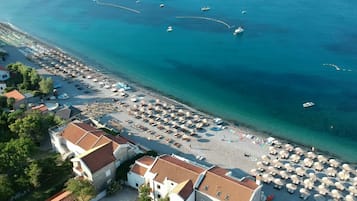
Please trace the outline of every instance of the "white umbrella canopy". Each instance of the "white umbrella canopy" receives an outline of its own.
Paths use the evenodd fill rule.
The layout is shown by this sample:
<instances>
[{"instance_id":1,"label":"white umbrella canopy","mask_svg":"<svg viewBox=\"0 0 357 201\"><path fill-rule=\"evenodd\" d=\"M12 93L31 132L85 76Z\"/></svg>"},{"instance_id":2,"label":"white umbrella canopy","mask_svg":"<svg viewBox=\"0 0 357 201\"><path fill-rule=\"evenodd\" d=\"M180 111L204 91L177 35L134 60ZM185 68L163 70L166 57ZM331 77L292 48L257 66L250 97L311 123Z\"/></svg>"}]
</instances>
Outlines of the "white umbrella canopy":
<instances>
[{"instance_id":1,"label":"white umbrella canopy","mask_svg":"<svg viewBox=\"0 0 357 201\"><path fill-rule=\"evenodd\" d=\"M258 174L258 170L254 168L250 170L251 175L253 176L257 176Z\"/></svg>"},{"instance_id":2,"label":"white umbrella canopy","mask_svg":"<svg viewBox=\"0 0 357 201\"><path fill-rule=\"evenodd\" d=\"M300 182L300 180L298 176L296 175L291 175L290 178L293 184L299 184Z\"/></svg>"},{"instance_id":3,"label":"white umbrella canopy","mask_svg":"<svg viewBox=\"0 0 357 201\"><path fill-rule=\"evenodd\" d=\"M348 190L350 193L351 194L355 196L357 196L357 187L355 186L350 186L349 185Z\"/></svg>"},{"instance_id":4,"label":"white umbrella canopy","mask_svg":"<svg viewBox=\"0 0 357 201\"><path fill-rule=\"evenodd\" d=\"M317 180L317 177L315 173L309 173L308 175L308 179L314 182Z\"/></svg>"},{"instance_id":5,"label":"white umbrella canopy","mask_svg":"<svg viewBox=\"0 0 357 201\"><path fill-rule=\"evenodd\" d=\"M340 182L335 182L335 186L337 189L342 191L345 190L345 186Z\"/></svg>"},{"instance_id":6,"label":"white umbrella canopy","mask_svg":"<svg viewBox=\"0 0 357 201\"><path fill-rule=\"evenodd\" d=\"M336 169L332 167L328 167L326 171L328 176L334 176L332 177L336 176L337 170Z\"/></svg>"},{"instance_id":7,"label":"white umbrella canopy","mask_svg":"<svg viewBox=\"0 0 357 201\"><path fill-rule=\"evenodd\" d=\"M317 158L318 161L324 164L328 162L328 159L323 155L318 155Z\"/></svg>"},{"instance_id":8,"label":"white umbrella canopy","mask_svg":"<svg viewBox=\"0 0 357 201\"><path fill-rule=\"evenodd\" d=\"M284 164L284 168L285 168L288 173L289 171L289 173L294 171L294 167L291 167L293 166L289 163L285 163L287 164Z\"/></svg>"},{"instance_id":9,"label":"white umbrella canopy","mask_svg":"<svg viewBox=\"0 0 357 201\"><path fill-rule=\"evenodd\" d=\"M341 199L342 197L342 196L341 192L336 189L332 189L334 190L331 190L331 196L336 199Z\"/></svg>"},{"instance_id":10,"label":"white umbrella canopy","mask_svg":"<svg viewBox=\"0 0 357 201\"><path fill-rule=\"evenodd\" d=\"M323 177L321 180L321 181L324 185L329 186L333 184L332 180L331 179L327 177Z\"/></svg>"},{"instance_id":11,"label":"white umbrella canopy","mask_svg":"<svg viewBox=\"0 0 357 201\"><path fill-rule=\"evenodd\" d=\"M344 171L340 171L337 175L339 179L344 181L350 178L350 173L346 171L342 170Z\"/></svg>"},{"instance_id":12,"label":"white umbrella canopy","mask_svg":"<svg viewBox=\"0 0 357 201\"><path fill-rule=\"evenodd\" d=\"M307 157L311 159L315 159L317 157L315 153L313 152L308 152L307 155Z\"/></svg>"},{"instance_id":13,"label":"white umbrella canopy","mask_svg":"<svg viewBox=\"0 0 357 201\"><path fill-rule=\"evenodd\" d=\"M262 155L261 157L262 161L266 162L270 162L271 160L271 158L267 155Z\"/></svg>"},{"instance_id":14,"label":"white umbrella canopy","mask_svg":"<svg viewBox=\"0 0 357 201\"><path fill-rule=\"evenodd\" d=\"M337 160L333 159L330 159L329 162L331 167L333 167L337 168L340 164Z\"/></svg>"},{"instance_id":15,"label":"white umbrella canopy","mask_svg":"<svg viewBox=\"0 0 357 201\"><path fill-rule=\"evenodd\" d=\"M274 167L270 166L267 168L267 172L271 175L276 175L277 173L277 171Z\"/></svg>"},{"instance_id":16,"label":"white umbrella canopy","mask_svg":"<svg viewBox=\"0 0 357 201\"><path fill-rule=\"evenodd\" d=\"M309 179L306 179L302 182L304 183L304 187L307 189L311 190L314 186L314 182Z\"/></svg>"},{"instance_id":17,"label":"white umbrella canopy","mask_svg":"<svg viewBox=\"0 0 357 201\"><path fill-rule=\"evenodd\" d=\"M320 193L318 194L325 195L329 193L329 191L326 187L326 186L322 184L318 186L317 191Z\"/></svg>"},{"instance_id":18,"label":"white umbrella canopy","mask_svg":"<svg viewBox=\"0 0 357 201\"><path fill-rule=\"evenodd\" d=\"M284 179L288 179L289 176L287 172L285 171L280 171L279 173L280 177Z\"/></svg>"},{"instance_id":19,"label":"white umbrella canopy","mask_svg":"<svg viewBox=\"0 0 357 201\"><path fill-rule=\"evenodd\" d=\"M356 201L356 198L354 196L350 195L346 195L345 197L345 201Z\"/></svg>"},{"instance_id":20,"label":"white umbrella canopy","mask_svg":"<svg viewBox=\"0 0 357 201\"><path fill-rule=\"evenodd\" d=\"M294 193L297 188L297 185L291 183L287 183L289 184L286 184L286 187L289 193Z\"/></svg>"},{"instance_id":21,"label":"white umbrella canopy","mask_svg":"<svg viewBox=\"0 0 357 201\"><path fill-rule=\"evenodd\" d=\"M278 159L274 159L272 162L272 163L276 169L277 167L278 169L282 167L283 165Z\"/></svg>"},{"instance_id":22,"label":"white umbrella canopy","mask_svg":"<svg viewBox=\"0 0 357 201\"><path fill-rule=\"evenodd\" d=\"M272 155L276 155L277 153L277 151L275 147L274 146L270 146L269 149L269 153Z\"/></svg>"},{"instance_id":23,"label":"white umbrella canopy","mask_svg":"<svg viewBox=\"0 0 357 201\"><path fill-rule=\"evenodd\" d=\"M356 175L353 179L352 184L355 186L357 186L357 177Z\"/></svg>"},{"instance_id":24,"label":"white umbrella canopy","mask_svg":"<svg viewBox=\"0 0 357 201\"><path fill-rule=\"evenodd\" d=\"M305 170L301 167L297 167L295 170L296 174L299 176L304 176L305 174Z\"/></svg>"},{"instance_id":25,"label":"white umbrella canopy","mask_svg":"<svg viewBox=\"0 0 357 201\"><path fill-rule=\"evenodd\" d=\"M315 162L313 165L314 169L318 171L322 171L324 168L323 164L319 162Z\"/></svg>"},{"instance_id":26,"label":"white umbrella canopy","mask_svg":"<svg viewBox=\"0 0 357 201\"><path fill-rule=\"evenodd\" d=\"M287 159L289 156L289 152L285 150L281 150L279 153L280 158L285 159Z\"/></svg>"},{"instance_id":27,"label":"white umbrella canopy","mask_svg":"<svg viewBox=\"0 0 357 201\"><path fill-rule=\"evenodd\" d=\"M300 156L296 154L293 154L290 156L290 160L293 162L298 163L300 160Z\"/></svg>"},{"instance_id":28,"label":"white umbrella canopy","mask_svg":"<svg viewBox=\"0 0 357 201\"><path fill-rule=\"evenodd\" d=\"M285 150L289 152L293 151L294 148L293 147L291 144L285 144L284 146Z\"/></svg>"},{"instance_id":29,"label":"white umbrella canopy","mask_svg":"<svg viewBox=\"0 0 357 201\"><path fill-rule=\"evenodd\" d=\"M308 190L304 188L303 188L299 190L300 194L300 197L304 199L304 200L308 198L310 195L310 194L309 190Z\"/></svg>"},{"instance_id":30,"label":"white umbrella canopy","mask_svg":"<svg viewBox=\"0 0 357 201\"><path fill-rule=\"evenodd\" d=\"M314 200L317 201L325 201L326 200L322 195L316 194L314 196Z\"/></svg>"},{"instance_id":31,"label":"white umbrella canopy","mask_svg":"<svg viewBox=\"0 0 357 201\"><path fill-rule=\"evenodd\" d=\"M280 189L281 189L284 184L284 183L281 179L277 178L278 179L274 179L273 183L274 181L274 187Z\"/></svg>"},{"instance_id":32,"label":"white umbrella canopy","mask_svg":"<svg viewBox=\"0 0 357 201\"><path fill-rule=\"evenodd\" d=\"M313 160L309 158L305 158L303 161L303 163L305 167L309 167L310 168L313 164Z\"/></svg>"},{"instance_id":33,"label":"white umbrella canopy","mask_svg":"<svg viewBox=\"0 0 357 201\"><path fill-rule=\"evenodd\" d=\"M270 175L266 173L262 175L262 181L266 183L270 183L273 179L274 178Z\"/></svg>"},{"instance_id":34,"label":"white umbrella canopy","mask_svg":"<svg viewBox=\"0 0 357 201\"><path fill-rule=\"evenodd\" d=\"M352 169L349 164L343 164L342 167L343 170L348 171L352 171Z\"/></svg>"},{"instance_id":35,"label":"white umbrella canopy","mask_svg":"<svg viewBox=\"0 0 357 201\"><path fill-rule=\"evenodd\" d=\"M301 155L305 154L304 153L304 151L301 147L297 147L294 149L296 154Z\"/></svg>"}]
</instances>

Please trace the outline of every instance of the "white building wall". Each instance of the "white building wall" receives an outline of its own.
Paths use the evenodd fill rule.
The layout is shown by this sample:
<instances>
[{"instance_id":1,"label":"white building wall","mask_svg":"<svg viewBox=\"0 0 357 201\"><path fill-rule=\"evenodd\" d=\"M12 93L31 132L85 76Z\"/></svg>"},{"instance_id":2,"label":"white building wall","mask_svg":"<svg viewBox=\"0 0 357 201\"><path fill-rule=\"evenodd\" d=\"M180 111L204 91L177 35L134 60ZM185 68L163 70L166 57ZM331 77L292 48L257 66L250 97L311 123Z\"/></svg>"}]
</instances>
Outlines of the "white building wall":
<instances>
[{"instance_id":1,"label":"white building wall","mask_svg":"<svg viewBox=\"0 0 357 201\"><path fill-rule=\"evenodd\" d=\"M65 140L67 141L65 143L67 148L74 153L75 153L75 156L77 156L85 152L85 150L84 150L80 147L74 144L69 141Z\"/></svg>"},{"instance_id":2,"label":"white building wall","mask_svg":"<svg viewBox=\"0 0 357 201\"><path fill-rule=\"evenodd\" d=\"M185 200L181 198L178 194L172 193L170 194L169 195L169 200L172 201L185 201Z\"/></svg>"},{"instance_id":3,"label":"white building wall","mask_svg":"<svg viewBox=\"0 0 357 201\"><path fill-rule=\"evenodd\" d=\"M141 185L145 183L145 178L142 176L137 174L130 171L129 171L127 175L128 179L128 185L132 187L133 188L138 189Z\"/></svg>"},{"instance_id":4,"label":"white building wall","mask_svg":"<svg viewBox=\"0 0 357 201\"><path fill-rule=\"evenodd\" d=\"M4 81L10 78L10 75L8 71L4 71L0 70L0 81Z\"/></svg>"},{"instance_id":5,"label":"white building wall","mask_svg":"<svg viewBox=\"0 0 357 201\"><path fill-rule=\"evenodd\" d=\"M261 201L262 195L262 188L263 186L262 185L258 187L254 192L252 196L252 199L249 201Z\"/></svg>"},{"instance_id":6,"label":"white building wall","mask_svg":"<svg viewBox=\"0 0 357 201\"><path fill-rule=\"evenodd\" d=\"M6 88L6 84L4 83L0 83L0 94L2 94L3 93L5 88Z\"/></svg>"}]
</instances>

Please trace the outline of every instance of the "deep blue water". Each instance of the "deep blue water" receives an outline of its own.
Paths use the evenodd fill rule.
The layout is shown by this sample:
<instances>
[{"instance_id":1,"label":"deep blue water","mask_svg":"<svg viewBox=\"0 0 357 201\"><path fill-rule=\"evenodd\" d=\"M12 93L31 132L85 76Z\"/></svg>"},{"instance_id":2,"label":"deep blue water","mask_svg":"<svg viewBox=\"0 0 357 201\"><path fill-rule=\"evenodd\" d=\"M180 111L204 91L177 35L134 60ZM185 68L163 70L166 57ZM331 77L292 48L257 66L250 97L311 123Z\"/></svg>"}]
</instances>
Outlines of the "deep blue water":
<instances>
[{"instance_id":1,"label":"deep blue water","mask_svg":"<svg viewBox=\"0 0 357 201\"><path fill-rule=\"evenodd\" d=\"M77 55L105 66L106 70L122 75L143 85L162 91L196 107L226 118L237 121L297 142L316 147L333 153L353 162L357 162L357 73L357 1L347 0L328 0L322 1L300 0L268 1L264 0L228 0L224 1L212 0L149 1L143 0L138 4L133 0L105 0L139 10L140 14L133 13L122 9L98 5L91 0L72 1L68 0L34 0L30 1L18 0L7 1L1 0L0 20L10 22L25 31ZM245 27L245 32L239 36L233 36L234 28L229 29L222 24L200 19L179 19L175 16L198 16L217 18L232 25ZM316 107L303 110L302 103L312 101L316 103ZM324 62L335 64L346 70L337 71L331 67L323 66ZM200 7L210 5L211 11L201 12ZM170 24L175 31L169 33L165 31ZM158 8L161 2L165 3L165 8ZM241 10L246 10L247 14L242 14Z\"/></svg>"}]
</instances>

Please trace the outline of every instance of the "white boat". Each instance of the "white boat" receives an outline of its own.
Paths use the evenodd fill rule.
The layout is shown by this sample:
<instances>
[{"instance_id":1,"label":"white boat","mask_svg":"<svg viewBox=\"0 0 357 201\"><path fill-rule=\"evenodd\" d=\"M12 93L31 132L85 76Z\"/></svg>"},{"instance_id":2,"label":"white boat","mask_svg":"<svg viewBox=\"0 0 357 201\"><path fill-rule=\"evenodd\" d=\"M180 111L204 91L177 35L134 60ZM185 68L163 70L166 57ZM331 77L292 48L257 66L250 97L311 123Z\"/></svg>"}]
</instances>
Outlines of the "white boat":
<instances>
[{"instance_id":1,"label":"white boat","mask_svg":"<svg viewBox=\"0 0 357 201\"><path fill-rule=\"evenodd\" d=\"M160 4L160 8L163 8L165 5L164 4Z\"/></svg>"},{"instance_id":2,"label":"white boat","mask_svg":"<svg viewBox=\"0 0 357 201\"><path fill-rule=\"evenodd\" d=\"M315 105L315 103L311 102L305 102L307 103L303 103L303 107L306 108L311 107Z\"/></svg>"},{"instance_id":3,"label":"white boat","mask_svg":"<svg viewBox=\"0 0 357 201\"><path fill-rule=\"evenodd\" d=\"M172 26L168 26L167 31L168 32L174 31L173 30Z\"/></svg>"},{"instance_id":4,"label":"white boat","mask_svg":"<svg viewBox=\"0 0 357 201\"><path fill-rule=\"evenodd\" d=\"M210 9L210 7L206 6L204 7L203 8L202 6L201 11L209 11Z\"/></svg>"},{"instance_id":5,"label":"white boat","mask_svg":"<svg viewBox=\"0 0 357 201\"><path fill-rule=\"evenodd\" d=\"M233 35L237 35L245 31L244 30L243 28L239 26L237 29L236 28L233 34Z\"/></svg>"}]
</instances>

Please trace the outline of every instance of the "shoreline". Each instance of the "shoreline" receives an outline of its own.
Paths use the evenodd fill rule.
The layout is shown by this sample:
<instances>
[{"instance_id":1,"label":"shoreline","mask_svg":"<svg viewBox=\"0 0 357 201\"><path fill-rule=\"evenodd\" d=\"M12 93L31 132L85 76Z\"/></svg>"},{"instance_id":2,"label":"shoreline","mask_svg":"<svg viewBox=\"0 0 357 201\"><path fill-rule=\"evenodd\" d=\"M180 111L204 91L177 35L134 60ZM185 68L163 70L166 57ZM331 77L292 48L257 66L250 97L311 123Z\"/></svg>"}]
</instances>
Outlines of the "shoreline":
<instances>
[{"instance_id":1,"label":"shoreline","mask_svg":"<svg viewBox=\"0 0 357 201\"><path fill-rule=\"evenodd\" d=\"M293 144L291 145L302 147L306 150L311 150L311 146L306 145L289 139L283 138L271 132L260 129L252 125L242 122L238 120L228 119L214 114L214 113L201 109L195 108L193 105L186 101L176 97L175 96L161 91L151 87L146 86L133 80L119 72L112 72L107 68L93 59L79 53L73 53L77 51L69 49L70 50L63 49L54 44L54 42L49 41L40 37L34 36L14 25L9 22L0 22L0 26L6 26L19 34L25 35L25 36L39 44L48 48L51 48L64 53L81 62L88 65L89 68L96 70L96 73L102 74L104 77L108 77L109 80L115 80L121 82L126 82L136 90L145 92L142 94L149 94L154 97L168 101L174 103L190 110L195 111L202 115L207 116L212 119L215 118L222 118L227 125L228 126L233 126L240 129L245 130L245 134L248 134L254 136L259 139L261 138L265 141L268 137L272 137L281 142L286 143ZM341 159L341 157L331 152L325 151L315 147L315 152L332 157ZM357 162L351 161L347 159L343 158L342 160L354 165L357 165Z\"/></svg>"}]
</instances>

